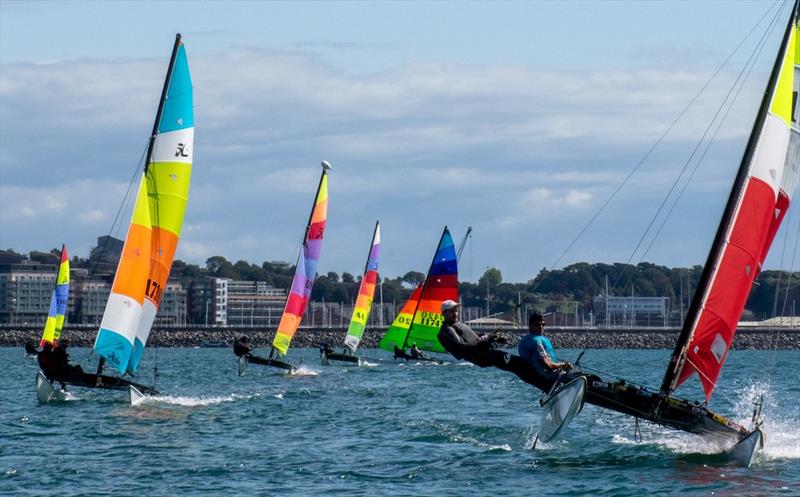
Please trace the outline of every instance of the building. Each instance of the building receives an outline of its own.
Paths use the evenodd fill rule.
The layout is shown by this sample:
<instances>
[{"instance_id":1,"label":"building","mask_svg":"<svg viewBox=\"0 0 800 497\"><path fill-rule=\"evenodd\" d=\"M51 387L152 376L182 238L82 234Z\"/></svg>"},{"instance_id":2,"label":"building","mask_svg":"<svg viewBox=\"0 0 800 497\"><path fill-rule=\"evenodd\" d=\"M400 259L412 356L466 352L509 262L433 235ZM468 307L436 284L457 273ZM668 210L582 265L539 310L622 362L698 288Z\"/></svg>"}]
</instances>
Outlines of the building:
<instances>
[{"instance_id":1,"label":"building","mask_svg":"<svg viewBox=\"0 0 800 497\"><path fill-rule=\"evenodd\" d=\"M670 299L666 297L606 296L601 295L593 298L593 314L596 326L617 327L666 327L669 323Z\"/></svg>"},{"instance_id":2,"label":"building","mask_svg":"<svg viewBox=\"0 0 800 497\"><path fill-rule=\"evenodd\" d=\"M48 314L52 294L55 287L57 269L55 265L32 262L28 258L20 263L0 264L0 323L5 324L38 325L44 325Z\"/></svg>"},{"instance_id":3,"label":"building","mask_svg":"<svg viewBox=\"0 0 800 497\"><path fill-rule=\"evenodd\" d=\"M287 296L285 290L275 288L263 281L245 281L211 277L195 280L189 290L189 306L188 311L192 322L224 326L251 326L265 328L277 328L283 311Z\"/></svg>"}]
</instances>

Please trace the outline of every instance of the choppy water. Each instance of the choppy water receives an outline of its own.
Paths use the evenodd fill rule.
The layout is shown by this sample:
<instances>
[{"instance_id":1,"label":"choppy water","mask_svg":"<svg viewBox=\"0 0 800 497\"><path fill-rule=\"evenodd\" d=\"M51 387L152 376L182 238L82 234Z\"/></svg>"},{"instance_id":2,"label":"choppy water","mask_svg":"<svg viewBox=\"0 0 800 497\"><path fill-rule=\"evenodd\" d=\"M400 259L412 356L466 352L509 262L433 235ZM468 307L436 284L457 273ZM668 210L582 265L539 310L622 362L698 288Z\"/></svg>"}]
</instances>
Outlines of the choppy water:
<instances>
[{"instance_id":1,"label":"choppy water","mask_svg":"<svg viewBox=\"0 0 800 497\"><path fill-rule=\"evenodd\" d=\"M725 496L800 495L800 351L734 351L728 360L711 407L747 425L756 392L766 391L766 449L749 470L711 453L715 450L696 437L644 424L642 442L635 442L633 419L587 405L567 430L565 440L532 447L540 417L536 391L507 373L463 364L393 364L381 350L361 351L375 363L370 367L319 366L317 350L291 350L288 358L294 362L304 360L303 375L285 376L273 369L251 365L246 376L237 378L234 356L226 349L161 349L158 353L160 375L157 386L166 394L130 408L122 393L74 390L74 399L57 405L38 406L34 389L35 363L19 349L0 348L0 495L126 495L149 496L198 495L327 495L368 496L559 495L569 496L712 495ZM587 352L583 364L650 385L658 385L669 351L596 350ZM154 357L152 349L145 355L142 377L148 380ZM92 362L87 349L71 352L87 368ZM684 397L701 398L700 390L693 385L680 391ZM564 357L574 357L576 351L564 351Z\"/></svg>"}]
</instances>

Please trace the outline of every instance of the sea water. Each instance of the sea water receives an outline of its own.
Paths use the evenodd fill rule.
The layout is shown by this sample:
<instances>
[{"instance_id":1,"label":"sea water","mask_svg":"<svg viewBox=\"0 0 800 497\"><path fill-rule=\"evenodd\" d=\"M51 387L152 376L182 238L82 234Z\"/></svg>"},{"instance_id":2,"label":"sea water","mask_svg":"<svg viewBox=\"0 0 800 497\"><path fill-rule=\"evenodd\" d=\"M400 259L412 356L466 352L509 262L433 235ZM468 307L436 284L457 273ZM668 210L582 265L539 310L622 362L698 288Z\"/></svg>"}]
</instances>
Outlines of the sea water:
<instances>
[{"instance_id":1,"label":"sea water","mask_svg":"<svg viewBox=\"0 0 800 497\"><path fill-rule=\"evenodd\" d=\"M142 363L137 381L150 384L157 354L158 377L155 385L164 393L131 408L123 392L72 389L70 401L39 406L34 387L37 364L19 348L0 348L0 495L118 496L325 495L362 496L580 496L702 495L729 496L800 496L800 351L732 351L709 407L748 426L754 402L764 394L766 446L751 468L744 468L715 453L721 449L698 437L643 423L637 428L635 419L587 405L555 442L533 446L540 417L539 393L507 372L456 362L446 364L393 362L389 354L376 350L358 351L369 360L367 366L320 366L317 350L290 350L286 360L301 366L298 374L289 376L273 368L250 365L245 376L238 378L236 357L227 349L149 349ZM667 350L587 350L582 365L649 386L658 386L669 354ZM88 349L75 349L71 357L89 370L95 362ZM677 391L684 398L703 399L695 379ZM574 358L578 351L559 351L564 359Z\"/></svg>"}]
</instances>

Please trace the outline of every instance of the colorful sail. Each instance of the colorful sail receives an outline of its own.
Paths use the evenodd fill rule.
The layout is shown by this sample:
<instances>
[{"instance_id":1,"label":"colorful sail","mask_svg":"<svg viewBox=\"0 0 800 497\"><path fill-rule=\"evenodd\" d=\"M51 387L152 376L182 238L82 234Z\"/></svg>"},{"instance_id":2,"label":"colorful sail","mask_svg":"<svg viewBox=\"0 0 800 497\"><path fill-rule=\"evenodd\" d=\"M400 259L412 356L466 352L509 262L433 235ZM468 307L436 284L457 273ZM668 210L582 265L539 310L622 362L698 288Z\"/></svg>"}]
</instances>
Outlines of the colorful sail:
<instances>
[{"instance_id":1,"label":"colorful sail","mask_svg":"<svg viewBox=\"0 0 800 497\"><path fill-rule=\"evenodd\" d=\"M43 346L47 343L55 343L59 340L61 331L64 324L67 311L70 276L69 272L70 268L67 250L64 244L62 248L58 272L56 279L56 285L52 295L48 316L45 325L40 345Z\"/></svg>"},{"instance_id":2,"label":"colorful sail","mask_svg":"<svg viewBox=\"0 0 800 497\"><path fill-rule=\"evenodd\" d=\"M379 348L392 352L396 347L401 350L404 344L422 292L423 282L419 283L403 306L393 322L379 342Z\"/></svg>"},{"instance_id":3,"label":"colorful sail","mask_svg":"<svg viewBox=\"0 0 800 497\"><path fill-rule=\"evenodd\" d=\"M149 276L146 283L145 300L134 343L134 347L127 368L127 372L135 372L137 368L166 287L180 236L188 197L192 167L194 132L193 97L192 83L184 43L178 42L173 64L166 83L166 95L163 101L163 110L154 128L154 137L146 176L152 227Z\"/></svg>"},{"instance_id":4,"label":"colorful sail","mask_svg":"<svg viewBox=\"0 0 800 497\"><path fill-rule=\"evenodd\" d=\"M354 353L361 340L372 305L376 284L377 286L379 257L380 251L380 227L379 222L376 222L375 228L365 269L360 285L358 295L351 320L345 340L345 344Z\"/></svg>"},{"instance_id":5,"label":"colorful sail","mask_svg":"<svg viewBox=\"0 0 800 497\"><path fill-rule=\"evenodd\" d=\"M662 387L663 391L671 392L695 373L699 376L707 400L710 399L735 334L737 325L756 276L765 257L785 207L781 207L780 192L791 131L796 30L793 19L787 28L781 48L772 73L759 116L754 127L716 237L669 368Z\"/></svg>"},{"instance_id":6,"label":"colorful sail","mask_svg":"<svg viewBox=\"0 0 800 497\"><path fill-rule=\"evenodd\" d=\"M120 373L135 371L166 284L180 232L188 191L193 145L193 104L192 89L185 49L178 34L173 49L150 141L132 218L115 277L94 347L95 351Z\"/></svg>"},{"instance_id":7,"label":"colorful sail","mask_svg":"<svg viewBox=\"0 0 800 497\"><path fill-rule=\"evenodd\" d=\"M150 266L151 230L150 212L148 206L146 178L142 175L135 204L131 223L128 230L114 280L94 346L95 352L121 373L125 372L132 351L137 328L141 315L144 299L147 278Z\"/></svg>"},{"instance_id":8,"label":"colorful sail","mask_svg":"<svg viewBox=\"0 0 800 497\"><path fill-rule=\"evenodd\" d=\"M442 323L441 304L444 300L458 300L458 282L456 250L449 229L445 227L425 281L414 292L378 345L385 350L393 351L395 346L402 350L414 345L423 350L438 352L446 352L437 339L437 335Z\"/></svg>"},{"instance_id":9,"label":"colorful sail","mask_svg":"<svg viewBox=\"0 0 800 497\"><path fill-rule=\"evenodd\" d=\"M449 231L446 226L423 287L419 303L411 325L405 346L411 346L415 344L422 350L437 352L445 352L437 337L443 318L441 311L441 305L443 301L448 300L458 301L458 278L456 249Z\"/></svg>"},{"instance_id":10,"label":"colorful sail","mask_svg":"<svg viewBox=\"0 0 800 497\"><path fill-rule=\"evenodd\" d=\"M330 165L326 162L322 162L323 170L307 227L303 242L302 251L298 260L290 291L276 335L273 341L273 348L283 356L287 353L289 345L301 322L307 307L317 273L317 267L321 252L323 237L327 219L328 199L328 182L327 178Z\"/></svg>"}]
</instances>

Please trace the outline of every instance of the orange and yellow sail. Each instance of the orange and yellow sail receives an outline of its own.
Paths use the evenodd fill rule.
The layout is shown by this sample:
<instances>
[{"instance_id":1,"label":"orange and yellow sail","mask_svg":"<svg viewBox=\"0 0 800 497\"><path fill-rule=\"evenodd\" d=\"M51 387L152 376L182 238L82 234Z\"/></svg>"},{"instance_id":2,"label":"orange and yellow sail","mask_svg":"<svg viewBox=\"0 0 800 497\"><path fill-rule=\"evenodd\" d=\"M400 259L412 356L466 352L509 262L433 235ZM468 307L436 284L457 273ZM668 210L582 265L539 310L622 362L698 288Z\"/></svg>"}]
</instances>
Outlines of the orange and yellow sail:
<instances>
[{"instance_id":1,"label":"orange and yellow sail","mask_svg":"<svg viewBox=\"0 0 800 497\"><path fill-rule=\"evenodd\" d=\"M176 39L165 82L132 217L110 295L94 346L96 352L121 373L135 371L137 367L167 281L180 234L188 193L192 162L194 124L192 86L184 45L179 34Z\"/></svg>"}]
</instances>

